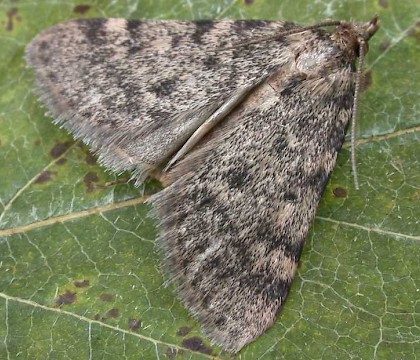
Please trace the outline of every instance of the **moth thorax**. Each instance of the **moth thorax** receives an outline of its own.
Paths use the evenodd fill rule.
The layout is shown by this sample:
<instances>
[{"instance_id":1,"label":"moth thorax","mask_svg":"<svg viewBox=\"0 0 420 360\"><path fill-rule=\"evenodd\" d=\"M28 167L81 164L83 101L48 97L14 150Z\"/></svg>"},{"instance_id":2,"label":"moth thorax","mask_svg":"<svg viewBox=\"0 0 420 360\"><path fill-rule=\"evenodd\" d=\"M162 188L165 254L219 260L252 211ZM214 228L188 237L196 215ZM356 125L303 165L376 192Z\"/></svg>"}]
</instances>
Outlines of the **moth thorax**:
<instances>
[{"instance_id":1,"label":"moth thorax","mask_svg":"<svg viewBox=\"0 0 420 360\"><path fill-rule=\"evenodd\" d=\"M376 33L379 28L378 17L374 16L371 21L361 25L358 25L351 23L343 21L336 29L332 37L333 39L343 51L345 51L352 59L360 56L360 48L362 45L364 55L366 55L368 48L368 40Z\"/></svg>"},{"instance_id":2,"label":"moth thorax","mask_svg":"<svg viewBox=\"0 0 420 360\"><path fill-rule=\"evenodd\" d=\"M336 48L325 44L321 46L313 48L298 52L295 57L296 68L300 71L305 72L315 72L329 64L334 57L334 53L336 52Z\"/></svg>"},{"instance_id":3,"label":"moth thorax","mask_svg":"<svg viewBox=\"0 0 420 360\"><path fill-rule=\"evenodd\" d=\"M359 49L360 43L357 30L353 24L348 23L344 23L336 28L336 30L332 36L333 39L337 44L341 50L348 54L349 57L353 60L354 58L359 56Z\"/></svg>"}]
</instances>

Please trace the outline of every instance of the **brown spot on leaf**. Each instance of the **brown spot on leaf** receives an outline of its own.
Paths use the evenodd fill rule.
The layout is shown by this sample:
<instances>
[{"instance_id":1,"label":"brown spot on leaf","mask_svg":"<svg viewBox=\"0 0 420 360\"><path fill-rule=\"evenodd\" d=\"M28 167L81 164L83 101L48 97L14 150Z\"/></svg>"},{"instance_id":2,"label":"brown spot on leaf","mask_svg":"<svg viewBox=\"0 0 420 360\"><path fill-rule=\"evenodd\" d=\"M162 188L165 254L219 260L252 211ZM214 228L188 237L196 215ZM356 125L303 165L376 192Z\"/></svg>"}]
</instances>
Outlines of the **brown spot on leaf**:
<instances>
[{"instance_id":1,"label":"brown spot on leaf","mask_svg":"<svg viewBox=\"0 0 420 360\"><path fill-rule=\"evenodd\" d=\"M166 353L166 357L171 360L175 359L178 353L178 350L173 348L169 347Z\"/></svg>"},{"instance_id":2,"label":"brown spot on leaf","mask_svg":"<svg viewBox=\"0 0 420 360\"><path fill-rule=\"evenodd\" d=\"M379 46L379 50L384 51L388 49L391 44L392 43L388 40L386 40L382 42L381 43Z\"/></svg>"},{"instance_id":3,"label":"brown spot on leaf","mask_svg":"<svg viewBox=\"0 0 420 360\"><path fill-rule=\"evenodd\" d=\"M65 164L67 161L67 159L63 157L64 158L59 159L56 163L56 164L61 165Z\"/></svg>"},{"instance_id":4,"label":"brown spot on leaf","mask_svg":"<svg viewBox=\"0 0 420 360\"><path fill-rule=\"evenodd\" d=\"M101 319L101 315L99 314L95 314L94 319L95 320L99 321Z\"/></svg>"},{"instance_id":5,"label":"brown spot on leaf","mask_svg":"<svg viewBox=\"0 0 420 360\"><path fill-rule=\"evenodd\" d=\"M85 175L84 180L83 180L87 188L87 192L91 192L95 189L95 185L92 183L100 181L99 180L99 178L96 173L92 172L89 172Z\"/></svg>"},{"instance_id":6,"label":"brown spot on leaf","mask_svg":"<svg viewBox=\"0 0 420 360\"><path fill-rule=\"evenodd\" d=\"M36 146L40 146L41 142L40 140L36 140L35 142L34 140L34 145Z\"/></svg>"},{"instance_id":7,"label":"brown spot on leaf","mask_svg":"<svg viewBox=\"0 0 420 360\"><path fill-rule=\"evenodd\" d=\"M179 328L177 332L177 335L180 336L184 336L188 334L191 330L189 327L185 326L180 328Z\"/></svg>"},{"instance_id":8,"label":"brown spot on leaf","mask_svg":"<svg viewBox=\"0 0 420 360\"><path fill-rule=\"evenodd\" d=\"M378 3L380 7L384 8L388 8L389 4L388 0L379 0Z\"/></svg>"},{"instance_id":9,"label":"brown spot on leaf","mask_svg":"<svg viewBox=\"0 0 420 360\"><path fill-rule=\"evenodd\" d=\"M75 287L80 288L88 287L90 285L90 281L86 279L85 280L79 281L74 281L74 283Z\"/></svg>"},{"instance_id":10,"label":"brown spot on leaf","mask_svg":"<svg viewBox=\"0 0 420 360\"><path fill-rule=\"evenodd\" d=\"M18 10L17 8L12 8L7 11L7 18L6 31L12 31L14 27L14 18L17 16ZM17 18L16 20L18 20Z\"/></svg>"},{"instance_id":11,"label":"brown spot on leaf","mask_svg":"<svg viewBox=\"0 0 420 360\"><path fill-rule=\"evenodd\" d=\"M59 157L68 150L68 149L72 144L71 140L66 142L62 143L61 142L56 144L50 152L50 154L53 158L57 158Z\"/></svg>"},{"instance_id":12,"label":"brown spot on leaf","mask_svg":"<svg viewBox=\"0 0 420 360\"><path fill-rule=\"evenodd\" d=\"M417 40L420 41L420 22L418 22L412 26L407 32L407 35L410 37L412 37Z\"/></svg>"},{"instance_id":13,"label":"brown spot on leaf","mask_svg":"<svg viewBox=\"0 0 420 360\"><path fill-rule=\"evenodd\" d=\"M133 331L137 331L141 326L142 325L141 321L137 319L132 318L128 320L128 325L129 329Z\"/></svg>"},{"instance_id":14,"label":"brown spot on leaf","mask_svg":"<svg viewBox=\"0 0 420 360\"><path fill-rule=\"evenodd\" d=\"M206 354L210 354L212 353L212 349L204 344L201 338L199 337L194 337L183 340L182 344L184 347L193 351L197 351Z\"/></svg>"},{"instance_id":15,"label":"brown spot on leaf","mask_svg":"<svg viewBox=\"0 0 420 360\"><path fill-rule=\"evenodd\" d=\"M36 184L43 184L51 180L53 174L56 174L56 172L52 172L48 170L42 172L41 173L34 182Z\"/></svg>"},{"instance_id":16,"label":"brown spot on leaf","mask_svg":"<svg viewBox=\"0 0 420 360\"><path fill-rule=\"evenodd\" d=\"M113 309L110 309L107 313L108 316L114 318L116 318L120 316L120 314L119 309L115 308L111 308Z\"/></svg>"},{"instance_id":17,"label":"brown spot on leaf","mask_svg":"<svg viewBox=\"0 0 420 360\"><path fill-rule=\"evenodd\" d=\"M345 198L347 197L347 193L346 189L345 189L341 187L337 187L333 189L333 193L335 197L340 198Z\"/></svg>"},{"instance_id":18,"label":"brown spot on leaf","mask_svg":"<svg viewBox=\"0 0 420 360\"><path fill-rule=\"evenodd\" d=\"M100 300L103 301L108 302L112 302L114 299L114 295L107 293L102 293L100 296Z\"/></svg>"},{"instance_id":19,"label":"brown spot on leaf","mask_svg":"<svg viewBox=\"0 0 420 360\"><path fill-rule=\"evenodd\" d=\"M367 90L372 84L373 81L372 76L372 71L368 71L364 74L363 83L363 91Z\"/></svg>"},{"instance_id":20,"label":"brown spot on leaf","mask_svg":"<svg viewBox=\"0 0 420 360\"><path fill-rule=\"evenodd\" d=\"M63 294L59 295L57 299L56 300L56 304L59 306L75 303L77 299L77 296L75 292L72 292L68 290L65 290L67 291Z\"/></svg>"},{"instance_id":21,"label":"brown spot on leaf","mask_svg":"<svg viewBox=\"0 0 420 360\"><path fill-rule=\"evenodd\" d=\"M77 5L73 8L73 12L77 14L81 14L82 15L86 13L92 7L89 5Z\"/></svg>"},{"instance_id":22,"label":"brown spot on leaf","mask_svg":"<svg viewBox=\"0 0 420 360\"><path fill-rule=\"evenodd\" d=\"M96 156L95 157L92 153L88 152L86 155L85 160L88 165L95 165L97 161Z\"/></svg>"},{"instance_id":23,"label":"brown spot on leaf","mask_svg":"<svg viewBox=\"0 0 420 360\"><path fill-rule=\"evenodd\" d=\"M244 0L245 5L252 5L254 2L254 0Z\"/></svg>"},{"instance_id":24,"label":"brown spot on leaf","mask_svg":"<svg viewBox=\"0 0 420 360\"><path fill-rule=\"evenodd\" d=\"M84 182L86 183L95 182L99 181L99 178L96 173L92 172L88 172L85 176L84 178Z\"/></svg>"}]
</instances>

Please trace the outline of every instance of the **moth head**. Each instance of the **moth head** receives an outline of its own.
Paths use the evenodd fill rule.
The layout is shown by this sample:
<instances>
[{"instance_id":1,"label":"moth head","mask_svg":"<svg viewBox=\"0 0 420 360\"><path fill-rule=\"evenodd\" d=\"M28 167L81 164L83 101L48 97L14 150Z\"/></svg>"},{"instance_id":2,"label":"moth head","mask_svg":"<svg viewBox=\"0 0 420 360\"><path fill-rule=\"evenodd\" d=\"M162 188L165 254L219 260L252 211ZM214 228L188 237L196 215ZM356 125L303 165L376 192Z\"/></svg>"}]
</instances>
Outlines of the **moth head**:
<instances>
[{"instance_id":1,"label":"moth head","mask_svg":"<svg viewBox=\"0 0 420 360\"><path fill-rule=\"evenodd\" d=\"M375 15L372 19L371 21L360 26L361 31L360 34L364 39L366 41L367 41L376 33L379 28L379 24L378 19L379 19L378 15Z\"/></svg>"},{"instance_id":2,"label":"moth head","mask_svg":"<svg viewBox=\"0 0 420 360\"><path fill-rule=\"evenodd\" d=\"M368 50L368 40L376 33L379 28L378 16L376 14L372 19L372 20L366 23L359 25L346 21L342 21L337 27L332 37L337 43L342 50L347 52L351 56L360 57L360 48L363 47L363 53L366 54Z\"/></svg>"}]
</instances>

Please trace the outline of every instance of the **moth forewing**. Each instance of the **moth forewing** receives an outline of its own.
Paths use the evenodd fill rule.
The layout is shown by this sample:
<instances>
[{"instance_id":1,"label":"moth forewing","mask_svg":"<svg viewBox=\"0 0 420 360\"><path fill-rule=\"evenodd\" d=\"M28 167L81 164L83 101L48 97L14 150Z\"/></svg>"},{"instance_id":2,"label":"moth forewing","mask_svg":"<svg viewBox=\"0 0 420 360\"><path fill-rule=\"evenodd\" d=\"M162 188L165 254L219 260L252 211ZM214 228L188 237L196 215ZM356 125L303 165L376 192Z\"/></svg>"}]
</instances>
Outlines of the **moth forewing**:
<instances>
[{"instance_id":1,"label":"moth forewing","mask_svg":"<svg viewBox=\"0 0 420 360\"><path fill-rule=\"evenodd\" d=\"M239 89L231 96L204 121L188 139L174 156L170 160L163 170L165 173L178 161L193 149L203 138L207 134L231 113L235 107L237 107L244 99L248 95L252 92L252 90L264 79L262 79L245 87Z\"/></svg>"},{"instance_id":2,"label":"moth forewing","mask_svg":"<svg viewBox=\"0 0 420 360\"><path fill-rule=\"evenodd\" d=\"M342 49L343 34L337 43L331 35L311 31L302 34L302 39L290 44L290 53L296 52L294 61L286 63L275 71L243 101L203 143L176 166L167 177L174 183L151 199L160 219L160 242L165 249L169 274L180 286L178 294L193 314L202 322L205 332L213 341L229 351L237 352L273 324L286 299L301 253L306 235L315 215L315 211L344 140L346 130L351 119L354 104L356 47Z\"/></svg>"}]
</instances>

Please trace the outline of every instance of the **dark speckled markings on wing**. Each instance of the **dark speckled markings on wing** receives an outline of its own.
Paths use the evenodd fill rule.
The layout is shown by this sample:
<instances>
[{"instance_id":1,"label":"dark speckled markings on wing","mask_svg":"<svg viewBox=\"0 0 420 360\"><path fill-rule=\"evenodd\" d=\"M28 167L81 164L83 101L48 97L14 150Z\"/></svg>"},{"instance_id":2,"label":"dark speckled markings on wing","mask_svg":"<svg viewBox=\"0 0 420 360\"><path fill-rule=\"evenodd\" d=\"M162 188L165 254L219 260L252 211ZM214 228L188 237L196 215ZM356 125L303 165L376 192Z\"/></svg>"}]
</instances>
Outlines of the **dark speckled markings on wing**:
<instances>
[{"instance_id":1,"label":"dark speckled markings on wing","mask_svg":"<svg viewBox=\"0 0 420 360\"><path fill-rule=\"evenodd\" d=\"M41 98L58 123L98 151L100 163L116 172L131 170L138 185L152 172L161 168L191 139L197 140L182 159L174 163L164 177L167 187L150 200L159 219L160 243L166 255L165 264L168 275L179 287L178 294L191 313L201 321L205 334L214 342L230 352L237 352L271 326L284 305L302 250L308 230L313 221L318 203L333 168L354 110L354 95L360 84L356 70L357 57L367 49L365 44L379 28L375 17L371 22L359 25L342 21L332 21L305 28L290 22L251 20L160 21L113 19L74 20L54 26L37 36L27 48L27 60L36 72ZM211 352L198 338L183 339L184 346ZM56 301L61 306L78 300L71 294L63 294ZM326 25L337 27L329 32ZM120 315L116 310L110 316Z\"/></svg>"},{"instance_id":2,"label":"dark speckled markings on wing","mask_svg":"<svg viewBox=\"0 0 420 360\"><path fill-rule=\"evenodd\" d=\"M196 28L194 32L191 37L191 41L195 43L196 44L200 44L203 42L203 38L206 34L210 34L211 31L214 25L214 21L210 20L200 20L194 22Z\"/></svg>"}]
</instances>

